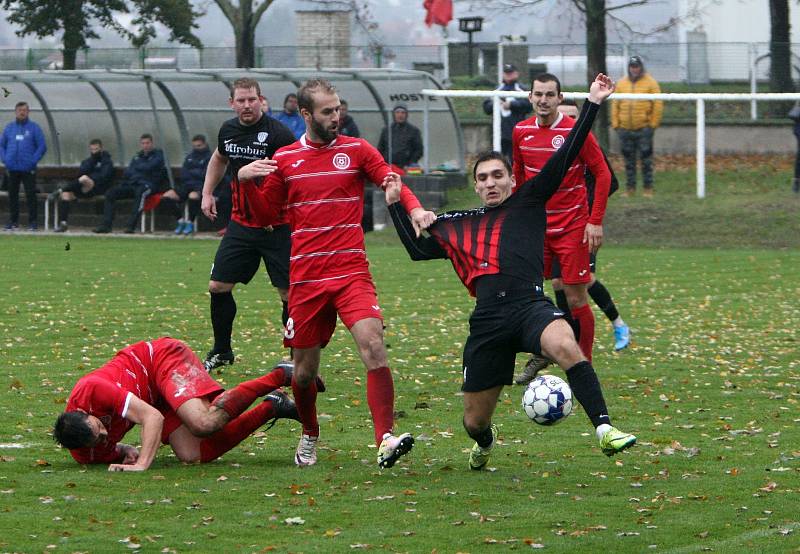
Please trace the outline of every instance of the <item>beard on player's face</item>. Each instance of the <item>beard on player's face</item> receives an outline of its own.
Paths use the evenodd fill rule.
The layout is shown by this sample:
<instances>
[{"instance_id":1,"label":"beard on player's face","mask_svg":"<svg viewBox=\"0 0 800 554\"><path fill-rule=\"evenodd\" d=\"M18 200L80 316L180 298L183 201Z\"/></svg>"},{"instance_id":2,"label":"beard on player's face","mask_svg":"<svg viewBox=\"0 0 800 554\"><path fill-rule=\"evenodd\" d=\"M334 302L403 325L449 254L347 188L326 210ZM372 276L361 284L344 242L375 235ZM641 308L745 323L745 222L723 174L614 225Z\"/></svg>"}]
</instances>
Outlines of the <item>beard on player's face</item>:
<instances>
[{"instance_id":1,"label":"beard on player's face","mask_svg":"<svg viewBox=\"0 0 800 554\"><path fill-rule=\"evenodd\" d=\"M310 129L317 139L324 143L328 143L334 140L338 135L338 125L332 122L328 124L327 128L324 123L318 121L312 114Z\"/></svg>"}]
</instances>

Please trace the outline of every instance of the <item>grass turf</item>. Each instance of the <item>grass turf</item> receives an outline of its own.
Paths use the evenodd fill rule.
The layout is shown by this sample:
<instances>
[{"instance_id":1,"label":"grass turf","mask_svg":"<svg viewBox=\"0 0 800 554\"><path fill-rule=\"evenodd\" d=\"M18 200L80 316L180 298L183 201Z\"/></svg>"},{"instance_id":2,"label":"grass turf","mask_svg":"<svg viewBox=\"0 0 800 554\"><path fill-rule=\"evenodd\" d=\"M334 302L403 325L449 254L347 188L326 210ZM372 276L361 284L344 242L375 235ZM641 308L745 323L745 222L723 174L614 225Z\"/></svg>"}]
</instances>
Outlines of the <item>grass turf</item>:
<instances>
[{"instance_id":1,"label":"grass turf","mask_svg":"<svg viewBox=\"0 0 800 554\"><path fill-rule=\"evenodd\" d=\"M320 463L302 471L291 463L299 426L284 421L267 433L257 433L216 463L186 467L163 447L150 471L142 474L109 474L104 467L77 466L47 435L75 380L130 342L166 334L186 340L201 356L211 343L205 283L216 242L71 237L68 251L63 237L1 237L0 356L4 362L0 396L0 508L4 530L0 540L1 551L243 551L341 552L362 549L398 551L481 552L544 545L548 551L735 551L786 552L798 549L800 496L798 312L798 250L607 247L600 256L600 273L635 332L631 349L613 354L610 327L599 313L595 362L616 425L639 436L639 445L613 460L603 456L581 409L559 426L544 429L529 422L519 408L521 388L506 388L496 414L501 440L485 473L470 472L465 465L470 442L461 428L460 359L471 302L446 262L411 263L388 231L369 238L369 253L387 321L386 339L396 379L398 430L414 432L417 447L392 470L377 471L365 391L365 375L348 335L339 328L321 363L330 390L318 400L322 429ZM279 301L260 273L253 283L236 291L239 312L233 342L240 361L220 376L227 386L259 374L279 357Z\"/></svg>"}]
</instances>

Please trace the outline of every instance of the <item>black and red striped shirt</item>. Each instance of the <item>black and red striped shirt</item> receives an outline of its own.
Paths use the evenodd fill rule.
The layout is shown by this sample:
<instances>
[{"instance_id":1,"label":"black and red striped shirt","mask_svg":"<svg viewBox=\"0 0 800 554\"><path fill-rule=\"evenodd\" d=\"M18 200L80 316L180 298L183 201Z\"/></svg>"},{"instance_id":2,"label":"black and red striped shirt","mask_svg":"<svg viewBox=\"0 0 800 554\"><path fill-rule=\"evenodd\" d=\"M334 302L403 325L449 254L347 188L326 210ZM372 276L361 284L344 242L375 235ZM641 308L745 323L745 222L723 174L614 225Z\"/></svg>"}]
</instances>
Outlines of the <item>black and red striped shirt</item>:
<instances>
[{"instance_id":1,"label":"black and red striped shirt","mask_svg":"<svg viewBox=\"0 0 800 554\"><path fill-rule=\"evenodd\" d=\"M227 121L219 129L217 151L228 160L233 178L231 183L232 209L231 220L248 227L265 227L269 225L286 224L285 215L274 221L265 221L259 214L264 211L258 206L262 200L259 191L262 180L258 179L239 182L238 171L244 166L256 160L272 157L278 149L296 141L291 131L280 122L265 114L254 125L243 125L236 117Z\"/></svg>"},{"instance_id":2,"label":"black and red striped shirt","mask_svg":"<svg viewBox=\"0 0 800 554\"><path fill-rule=\"evenodd\" d=\"M430 236L416 237L413 227L399 202L390 205L389 210L402 242L413 260L448 258L471 295L481 297L499 290L528 289L541 290L543 282L543 254L547 218L545 204L557 190L586 139L600 105L585 101L580 117L563 144L552 156L537 175L523 183L518 190L498 206L448 212L438 215L437 220L428 230Z\"/></svg>"}]
</instances>

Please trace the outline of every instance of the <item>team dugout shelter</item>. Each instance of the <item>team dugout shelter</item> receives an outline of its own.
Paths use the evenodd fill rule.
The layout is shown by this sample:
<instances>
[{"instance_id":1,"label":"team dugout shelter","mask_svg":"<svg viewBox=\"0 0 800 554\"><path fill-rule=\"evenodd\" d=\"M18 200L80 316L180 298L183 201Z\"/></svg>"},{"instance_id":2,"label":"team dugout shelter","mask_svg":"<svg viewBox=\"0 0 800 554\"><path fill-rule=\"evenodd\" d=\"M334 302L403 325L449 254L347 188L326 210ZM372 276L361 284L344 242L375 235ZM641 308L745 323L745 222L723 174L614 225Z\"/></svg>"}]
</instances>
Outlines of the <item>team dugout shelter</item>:
<instances>
[{"instance_id":1,"label":"team dugout shelter","mask_svg":"<svg viewBox=\"0 0 800 554\"><path fill-rule=\"evenodd\" d=\"M409 121L422 131L426 154L421 163L428 170L444 167L464 172L464 142L460 124L449 99L420 95L420 90L444 88L429 74L421 71L389 69L326 69L174 70L127 70L105 69L68 71L0 71L0 125L14 120L14 105L25 100L31 107L31 118L41 126L49 148L40 166L74 168L86 157L89 139L100 138L117 166L125 166L138 150L139 137L146 132L152 134L157 147L163 149L169 166L178 167L191 147L191 136L204 133L212 148L216 147L217 133L222 122L234 115L228 104L230 84L238 78L249 77L257 80L274 114L282 110L285 95L296 90L309 78L324 78L334 84L360 129L362 137L377 146L382 129L392 121L392 109L396 104L403 103L409 109Z\"/></svg>"}]
</instances>

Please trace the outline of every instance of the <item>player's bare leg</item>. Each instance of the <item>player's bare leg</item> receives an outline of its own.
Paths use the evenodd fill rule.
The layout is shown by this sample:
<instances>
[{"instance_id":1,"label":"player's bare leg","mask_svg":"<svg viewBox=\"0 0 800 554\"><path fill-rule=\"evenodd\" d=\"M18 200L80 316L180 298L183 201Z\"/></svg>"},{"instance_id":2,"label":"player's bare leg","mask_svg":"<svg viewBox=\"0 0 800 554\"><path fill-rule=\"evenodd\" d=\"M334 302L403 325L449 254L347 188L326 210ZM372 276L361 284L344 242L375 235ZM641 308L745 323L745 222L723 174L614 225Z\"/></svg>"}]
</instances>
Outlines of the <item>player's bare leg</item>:
<instances>
[{"instance_id":1,"label":"player's bare leg","mask_svg":"<svg viewBox=\"0 0 800 554\"><path fill-rule=\"evenodd\" d=\"M379 447L377 460L380 467L385 468L392 467L398 459L413 448L414 440L410 433L405 433L398 436L393 435L394 411L394 386L383 337L383 321L378 318L365 318L356 322L350 329L362 360L367 370L367 399L373 421L376 443Z\"/></svg>"},{"instance_id":2,"label":"player's bare leg","mask_svg":"<svg viewBox=\"0 0 800 554\"><path fill-rule=\"evenodd\" d=\"M635 444L636 436L624 433L612 426L603 395L601 386L591 362L587 360L575 339L572 329L566 321L560 319L552 322L545 328L540 339L542 353L547 357L554 360L566 373L568 382L576 398L581 404L594 427L603 452L610 456Z\"/></svg>"},{"instance_id":3,"label":"player's bare leg","mask_svg":"<svg viewBox=\"0 0 800 554\"><path fill-rule=\"evenodd\" d=\"M300 467L312 466L317 462L316 446L319 435L319 427L316 410L317 382L321 350L319 346L309 348L295 348L293 352L294 368L292 379L292 388L300 419L303 429L295 457L295 463Z\"/></svg>"},{"instance_id":4,"label":"player's bare leg","mask_svg":"<svg viewBox=\"0 0 800 554\"><path fill-rule=\"evenodd\" d=\"M492 416L495 410L499 396L504 386L500 385L486 390L475 392L465 392L463 398L464 411L463 424L468 435L476 441L470 452L469 459L469 467L474 470L482 470L488 462L492 449L496 443L498 434L497 427L491 423Z\"/></svg>"}]
</instances>

